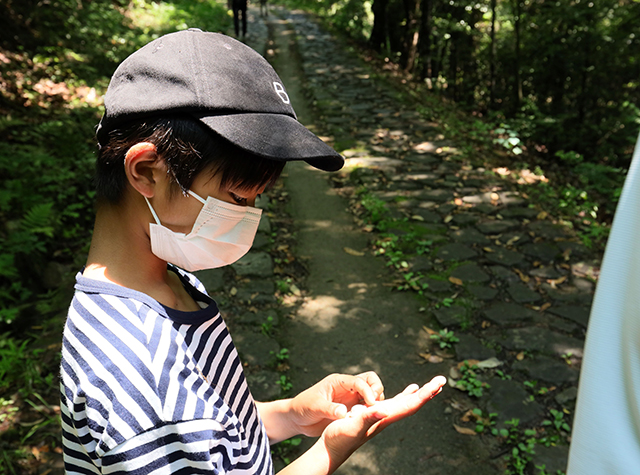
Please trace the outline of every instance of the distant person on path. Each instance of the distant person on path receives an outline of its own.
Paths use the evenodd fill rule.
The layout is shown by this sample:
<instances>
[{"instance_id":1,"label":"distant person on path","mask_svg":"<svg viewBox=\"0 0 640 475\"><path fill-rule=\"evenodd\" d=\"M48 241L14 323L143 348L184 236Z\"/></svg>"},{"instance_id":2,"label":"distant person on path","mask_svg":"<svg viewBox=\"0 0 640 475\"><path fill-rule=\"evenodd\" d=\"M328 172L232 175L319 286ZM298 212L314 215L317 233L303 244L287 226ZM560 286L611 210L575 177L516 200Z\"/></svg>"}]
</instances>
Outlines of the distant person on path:
<instances>
[{"instance_id":1,"label":"distant person on path","mask_svg":"<svg viewBox=\"0 0 640 475\"><path fill-rule=\"evenodd\" d=\"M640 242L640 142L639 138L616 211L606 249L590 316L581 371L567 475L621 475L640 473Z\"/></svg>"},{"instance_id":2,"label":"distant person on path","mask_svg":"<svg viewBox=\"0 0 640 475\"><path fill-rule=\"evenodd\" d=\"M243 39L246 35L247 25L247 20L246 16L247 12L247 0L231 0L232 3L233 13L235 34L238 39L240 37L239 18L241 15L242 27L242 35Z\"/></svg>"},{"instance_id":3,"label":"distant person on path","mask_svg":"<svg viewBox=\"0 0 640 475\"><path fill-rule=\"evenodd\" d=\"M302 160L319 169L333 171L342 168L344 159L298 122L281 80L263 57L234 38L193 29L160 37L129 56L115 71L105 96L105 111L97 130L99 149L96 171L97 216L86 266L79 273L63 336L61 371L61 410L65 471L71 474L134 473L139 474L272 474L270 444L301 434L320 438L310 449L281 472L286 475L322 475L334 472L357 448L392 423L415 413L440 391L446 379L440 375L422 387L412 384L394 398L385 399L381 380L373 371L357 375L333 374L293 398L263 403L253 401L239 357L215 302L191 271L230 265L250 250L262 212L254 207L257 196L276 181L287 161Z\"/></svg>"}]
</instances>

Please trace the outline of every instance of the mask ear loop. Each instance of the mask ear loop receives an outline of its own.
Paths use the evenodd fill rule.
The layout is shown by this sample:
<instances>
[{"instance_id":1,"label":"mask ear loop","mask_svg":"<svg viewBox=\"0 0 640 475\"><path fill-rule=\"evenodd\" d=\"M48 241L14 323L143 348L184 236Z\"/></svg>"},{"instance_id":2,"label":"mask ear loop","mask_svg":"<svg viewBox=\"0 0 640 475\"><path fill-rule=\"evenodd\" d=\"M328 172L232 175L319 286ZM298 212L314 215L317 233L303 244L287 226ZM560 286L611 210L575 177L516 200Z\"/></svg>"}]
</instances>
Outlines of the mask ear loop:
<instances>
[{"instance_id":1,"label":"mask ear loop","mask_svg":"<svg viewBox=\"0 0 640 475\"><path fill-rule=\"evenodd\" d=\"M156 213L146 196L144 198L154 218L156 222L156 224L161 225L161 223Z\"/></svg>"},{"instance_id":2,"label":"mask ear loop","mask_svg":"<svg viewBox=\"0 0 640 475\"><path fill-rule=\"evenodd\" d=\"M206 200L201 197L192 191L188 189L187 193L194 198L201 202L203 205L206 204Z\"/></svg>"}]
</instances>

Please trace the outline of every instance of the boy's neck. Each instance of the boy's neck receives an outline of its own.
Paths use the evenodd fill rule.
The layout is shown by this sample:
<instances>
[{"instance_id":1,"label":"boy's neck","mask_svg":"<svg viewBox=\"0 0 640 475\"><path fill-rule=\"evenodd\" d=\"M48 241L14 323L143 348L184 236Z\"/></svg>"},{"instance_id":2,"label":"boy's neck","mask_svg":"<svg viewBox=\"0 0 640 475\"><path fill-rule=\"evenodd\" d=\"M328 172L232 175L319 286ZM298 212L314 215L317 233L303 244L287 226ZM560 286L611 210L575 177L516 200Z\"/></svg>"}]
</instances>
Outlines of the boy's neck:
<instances>
[{"instance_id":1,"label":"boy's neck","mask_svg":"<svg viewBox=\"0 0 640 475\"><path fill-rule=\"evenodd\" d=\"M121 206L102 204L97 211L92 240L86 265L83 275L90 278L117 284L146 294L168 307L188 311L200 309L183 287L178 277L172 272L168 272L166 262L160 259L151 252L149 233L149 224L145 218L149 208L140 210L139 206Z\"/></svg>"}]
</instances>

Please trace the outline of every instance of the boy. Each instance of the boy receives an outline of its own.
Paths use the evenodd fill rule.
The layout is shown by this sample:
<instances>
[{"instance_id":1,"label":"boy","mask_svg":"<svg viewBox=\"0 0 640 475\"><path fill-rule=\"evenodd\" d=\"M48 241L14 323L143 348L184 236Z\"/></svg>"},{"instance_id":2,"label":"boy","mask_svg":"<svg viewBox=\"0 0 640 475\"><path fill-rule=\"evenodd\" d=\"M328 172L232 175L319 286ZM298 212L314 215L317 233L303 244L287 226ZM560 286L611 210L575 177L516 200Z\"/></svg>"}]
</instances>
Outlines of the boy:
<instances>
[{"instance_id":1,"label":"boy","mask_svg":"<svg viewBox=\"0 0 640 475\"><path fill-rule=\"evenodd\" d=\"M62 416L65 465L67 473L273 473L269 444L300 434L320 437L316 444L281 473L330 474L357 448L389 424L413 413L440 391L445 379L439 376L422 388L412 385L394 399L384 400L382 383L374 372L357 375L332 375L292 399L256 404L249 392L236 351L218 309L191 271L232 264L250 249L261 213L253 207L256 197L278 178L286 161L303 160L320 169L332 171L343 166L343 158L297 122L287 94L277 74L261 56L243 44L223 35L188 29L159 38L128 57L115 72L105 96L105 113L96 131L100 149L96 168L97 214L87 265L79 275L64 334L61 370Z\"/></svg>"}]
</instances>

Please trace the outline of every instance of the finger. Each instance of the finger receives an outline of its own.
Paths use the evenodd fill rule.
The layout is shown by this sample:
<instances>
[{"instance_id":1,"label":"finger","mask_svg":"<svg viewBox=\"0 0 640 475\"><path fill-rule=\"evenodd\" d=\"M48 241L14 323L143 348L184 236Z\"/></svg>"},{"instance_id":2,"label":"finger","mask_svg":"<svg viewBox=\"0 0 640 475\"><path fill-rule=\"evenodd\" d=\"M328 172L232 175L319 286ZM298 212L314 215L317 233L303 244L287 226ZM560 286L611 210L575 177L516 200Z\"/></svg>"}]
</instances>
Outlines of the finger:
<instances>
[{"instance_id":1,"label":"finger","mask_svg":"<svg viewBox=\"0 0 640 475\"><path fill-rule=\"evenodd\" d=\"M358 404L353 406L347 415L347 417L356 417L360 415L361 413L367 409L367 406Z\"/></svg>"},{"instance_id":2,"label":"finger","mask_svg":"<svg viewBox=\"0 0 640 475\"><path fill-rule=\"evenodd\" d=\"M440 375L435 377L429 382L422 387L419 392L419 397L424 400L428 400L432 398L441 392L442 388L446 383L446 378Z\"/></svg>"},{"instance_id":3,"label":"finger","mask_svg":"<svg viewBox=\"0 0 640 475\"><path fill-rule=\"evenodd\" d=\"M377 374L373 371L369 371L364 373L357 375L357 377L364 379L371 388L376 395L376 400L380 401L384 399L384 387L381 380Z\"/></svg>"},{"instance_id":4,"label":"finger","mask_svg":"<svg viewBox=\"0 0 640 475\"><path fill-rule=\"evenodd\" d=\"M412 394L419 390L420 388L419 384L411 383L401 394L407 395L405 394Z\"/></svg>"},{"instance_id":5,"label":"finger","mask_svg":"<svg viewBox=\"0 0 640 475\"><path fill-rule=\"evenodd\" d=\"M368 382L363 379L359 377L355 377L353 381L354 388L362 398L367 406L370 406L376 403L376 400L378 395L372 388Z\"/></svg>"}]
</instances>

